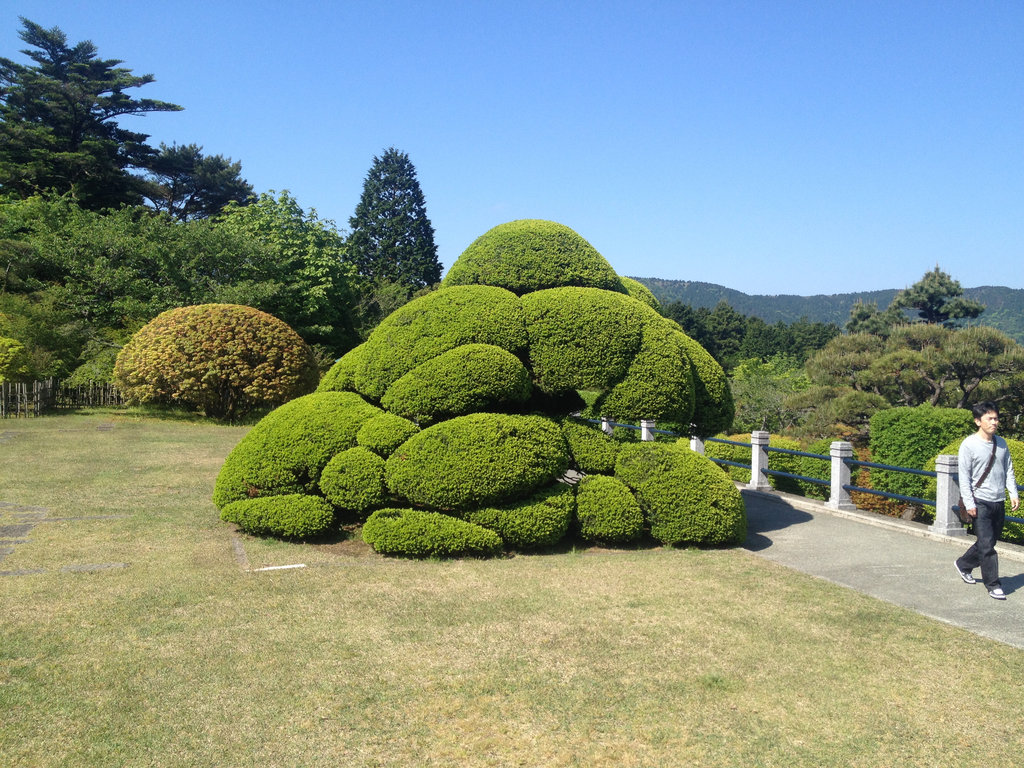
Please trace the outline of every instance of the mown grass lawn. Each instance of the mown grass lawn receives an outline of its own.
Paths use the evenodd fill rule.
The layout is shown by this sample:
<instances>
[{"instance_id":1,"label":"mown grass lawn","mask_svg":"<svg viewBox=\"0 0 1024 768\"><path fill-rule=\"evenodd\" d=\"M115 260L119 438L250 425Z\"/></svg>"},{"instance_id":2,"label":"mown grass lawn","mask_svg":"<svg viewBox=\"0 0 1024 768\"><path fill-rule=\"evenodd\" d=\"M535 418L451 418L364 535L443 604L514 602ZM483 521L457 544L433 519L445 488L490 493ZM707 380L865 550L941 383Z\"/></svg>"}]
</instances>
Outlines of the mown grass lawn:
<instances>
[{"instance_id":1,"label":"mown grass lawn","mask_svg":"<svg viewBox=\"0 0 1024 768\"><path fill-rule=\"evenodd\" d=\"M498 559L421 562L380 558L353 541L304 546L240 537L219 519L209 497L219 465L246 428L135 417L130 411L0 422L0 524L43 518L0 564L0 766L1011 766L1020 764L1024 652L763 561L744 550L591 550ZM262 567L300 563L304 569L254 571Z\"/></svg>"}]
</instances>

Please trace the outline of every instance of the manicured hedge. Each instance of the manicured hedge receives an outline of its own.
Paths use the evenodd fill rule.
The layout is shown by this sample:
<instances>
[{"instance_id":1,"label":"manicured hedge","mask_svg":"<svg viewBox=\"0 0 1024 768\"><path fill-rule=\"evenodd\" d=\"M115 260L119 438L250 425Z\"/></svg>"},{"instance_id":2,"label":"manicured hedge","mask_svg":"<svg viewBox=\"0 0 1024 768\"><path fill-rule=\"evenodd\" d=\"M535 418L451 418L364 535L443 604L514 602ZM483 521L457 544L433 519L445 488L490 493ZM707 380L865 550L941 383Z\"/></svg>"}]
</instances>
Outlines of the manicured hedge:
<instances>
[{"instance_id":1,"label":"manicured hedge","mask_svg":"<svg viewBox=\"0 0 1024 768\"><path fill-rule=\"evenodd\" d=\"M458 417L430 427L414 435L386 461L385 478L390 491L416 504L443 510L464 510L523 498L563 475L570 463L568 447L557 424L543 417L483 413Z\"/></svg>"},{"instance_id":2,"label":"manicured hedge","mask_svg":"<svg viewBox=\"0 0 1024 768\"><path fill-rule=\"evenodd\" d=\"M526 550L552 546L562 539L566 534L576 510L576 500L572 487L561 483L556 483L524 501L511 505L499 507L486 507L470 511L466 516L468 520L498 533L508 547L520 550Z\"/></svg>"},{"instance_id":3,"label":"manicured hedge","mask_svg":"<svg viewBox=\"0 0 1024 768\"><path fill-rule=\"evenodd\" d=\"M323 498L301 494L288 494L276 496L246 499L230 503L221 510L221 519L236 524L247 533L255 535L269 535L286 539L310 539L329 531L334 522L334 510Z\"/></svg>"},{"instance_id":4,"label":"manicured hedge","mask_svg":"<svg viewBox=\"0 0 1024 768\"><path fill-rule=\"evenodd\" d=\"M529 357L534 379L538 386L549 392L585 389L604 389L614 386L624 377L634 357L640 350L645 310L651 311L626 295L592 288L556 288L527 294L522 299L529 338Z\"/></svg>"},{"instance_id":5,"label":"manicured hedge","mask_svg":"<svg viewBox=\"0 0 1024 768\"><path fill-rule=\"evenodd\" d=\"M562 431L568 444L573 463L578 470L590 474L609 474L613 472L620 444L602 431L595 425L586 424L567 418L561 425Z\"/></svg>"},{"instance_id":6,"label":"manicured hedge","mask_svg":"<svg viewBox=\"0 0 1024 768\"><path fill-rule=\"evenodd\" d=\"M408 439L420 430L417 425L406 419L391 413L382 413L367 420L360 428L356 436L357 444L385 458L389 456Z\"/></svg>"},{"instance_id":7,"label":"manicured hedge","mask_svg":"<svg viewBox=\"0 0 1024 768\"><path fill-rule=\"evenodd\" d=\"M660 312L660 304L655 296L648 287L633 278L620 276L620 280L627 293L632 297L645 304L655 310Z\"/></svg>"},{"instance_id":8,"label":"manicured hedge","mask_svg":"<svg viewBox=\"0 0 1024 768\"><path fill-rule=\"evenodd\" d=\"M323 469L319 481L319 489L330 503L340 509L360 514L366 513L373 509L384 506L387 497L384 479L384 459L367 449L359 446L345 450L334 456Z\"/></svg>"},{"instance_id":9,"label":"manicured hedge","mask_svg":"<svg viewBox=\"0 0 1024 768\"><path fill-rule=\"evenodd\" d=\"M311 348L283 321L251 307L227 304L206 304L177 308L163 312L137 332L118 354L114 371L114 381L129 403L179 404L203 410L206 415L219 418L234 418L262 407L278 405L312 391L317 385L319 374Z\"/></svg>"},{"instance_id":10,"label":"manicured hedge","mask_svg":"<svg viewBox=\"0 0 1024 768\"><path fill-rule=\"evenodd\" d=\"M746 514L742 497L731 479L710 460L679 443L674 444L647 442L622 446L617 460L615 476L632 490L645 514L647 524L653 537L665 544L725 545L742 543L746 534Z\"/></svg>"},{"instance_id":11,"label":"manicured hedge","mask_svg":"<svg viewBox=\"0 0 1024 768\"><path fill-rule=\"evenodd\" d=\"M643 532L644 516L640 505L628 486L616 478L600 475L592 475L584 478L578 486L577 495L577 515L581 537L588 540L612 543L623 543L636 540Z\"/></svg>"},{"instance_id":12,"label":"manicured hedge","mask_svg":"<svg viewBox=\"0 0 1024 768\"><path fill-rule=\"evenodd\" d=\"M908 468L919 468L939 453L940 449L958 437L962 437L976 431L970 410L943 408L923 405L915 407L897 407L878 411L871 417L869 447L873 462ZM926 487L926 477L874 469L870 472L874 489L922 498Z\"/></svg>"},{"instance_id":13,"label":"manicured hedge","mask_svg":"<svg viewBox=\"0 0 1024 768\"><path fill-rule=\"evenodd\" d=\"M479 286L456 286L430 293L415 299L397 310L382 321L362 346L355 365L354 384L357 391L375 401L379 401L391 385L420 364L461 345L475 343L494 345L517 355L525 351L528 341L523 310L520 301L514 294L499 287Z\"/></svg>"},{"instance_id":14,"label":"manicured hedge","mask_svg":"<svg viewBox=\"0 0 1024 768\"><path fill-rule=\"evenodd\" d=\"M629 366L624 378L601 399L597 407L602 415L623 420L655 419L662 428L683 430L687 434L694 414L694 383L691 362L676 337L680 334L649 309L642 331L640 350Z\"/></svg>"},{"instance_id":15,"label":"manicured hedge","mask_svg":"<svg viewBox=\"0 0 1024 768\"><path fill-rule=\"evenodd\" d=\"M334 455L355 445L356 436L363 423L382 412L354 393L326 392L311 394L297 399L274 410L249 431L228 456L217 478L213 496L214 503L221 508L228 503L248 498L298 493L318 493L317 485L322 469Z\"/></svg>"},{"instance_id":16,"label":"manicured hedge","mask_svg":"<svg viewBox=\"0 0 1024 768\"><path fill-rule=\"evenodd\" d=\"M366 352L365 342L350 350L331 367L320 380L317 391L356 391L355 382L355 376L356 372L362 364L362 357Z\"/></svg>"},{"instance_id":17,"label":"manicured hedge","mask_svg":"<svg viewBox=\"0 0 1024 768\"><path fill-rule=\"evenodd\" d=\"M363 538L378 554L420 557L487 556L499 553L502 548L502 541L498 534L480 526L439 513L415 509L388 508L375 511L364 524L362 531Z\"/></svg>"},{"instance_id":18,"label":"manicured hedge","mask_svg":"<svg viewBox=\"0 0 1024 768\"><path fill-rule=\"evenodd\" d=\"M726 375L717 361L698 343L680 330L671 338L683 348L693 367L694 395L694 404L692 424L693 434L700 437L707 437L726 432L731 428L735 413L735 406Z\"/></svg>"},{"instance_id":19,"label":"manicured hedge","mask_svg":"<svg viewBox=\"0 0 1024 768\"><path fill-rule=\"evenodd\" d=\"M571 286L599 288L624 293L626 289L608 262L589 243L568 227L554 222L541 220L518 220L496 226L475 240L453 264L442 282L442 287L477 284L503 287L520 295L548 288Z\"/></svg>"},{"instance_id":20,"label":"manicured hedge","mask_svg":"<svg viewBox=\"0 0 1024 768\"><path fill-rule=\"evenodd\" d=\"M381 405L389 411L411 419L424 426L444 418L487 410L501 410L529 399L532 388L529 372L515 355L496 346L483 344L466 344L445 352L413 369L389 387L381 400Z\"/></svg>"}]
</instances>

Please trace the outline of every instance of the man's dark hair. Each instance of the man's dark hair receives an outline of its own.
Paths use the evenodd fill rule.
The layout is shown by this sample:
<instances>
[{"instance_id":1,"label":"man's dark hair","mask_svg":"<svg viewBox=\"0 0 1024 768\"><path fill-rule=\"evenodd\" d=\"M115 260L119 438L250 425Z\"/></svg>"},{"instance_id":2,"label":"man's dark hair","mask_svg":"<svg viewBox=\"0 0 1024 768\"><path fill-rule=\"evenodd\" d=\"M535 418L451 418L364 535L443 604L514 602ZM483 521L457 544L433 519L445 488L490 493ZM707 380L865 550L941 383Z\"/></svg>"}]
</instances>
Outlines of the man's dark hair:
<instances>
[{"instance_id":1,"label":"man's dark hair","mask_svg":"<svg viewBox=\"0 0 1024 768\"><path fill-rule=\"evenodd\" d=\"M983 401L973 405L972 408L973 419L980 419L987 414L991 412L995 413L998 418L999 414L999 410L997 405L990 401Z\"/></svg>"}]
</instances>

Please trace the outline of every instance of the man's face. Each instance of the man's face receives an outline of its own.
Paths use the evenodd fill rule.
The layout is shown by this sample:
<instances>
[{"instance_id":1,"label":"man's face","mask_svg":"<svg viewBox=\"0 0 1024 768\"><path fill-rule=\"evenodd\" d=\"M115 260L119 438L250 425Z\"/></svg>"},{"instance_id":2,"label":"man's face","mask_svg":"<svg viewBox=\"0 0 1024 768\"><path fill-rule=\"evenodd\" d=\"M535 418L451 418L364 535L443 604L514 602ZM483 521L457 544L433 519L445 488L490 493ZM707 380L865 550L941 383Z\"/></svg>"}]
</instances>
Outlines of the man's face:
<instances>
[{"instance_id":1,"label":"man's face","mask_svg":"<svg viewBox=\"0 0 1024 768\"><path fill-rule=\"evenodd\" d=\"M999 417L996 412L990 411L979 419L975 419L975 422L981 432L990 438L996 433L999 423Z\"/></svg>"}]
</instances>

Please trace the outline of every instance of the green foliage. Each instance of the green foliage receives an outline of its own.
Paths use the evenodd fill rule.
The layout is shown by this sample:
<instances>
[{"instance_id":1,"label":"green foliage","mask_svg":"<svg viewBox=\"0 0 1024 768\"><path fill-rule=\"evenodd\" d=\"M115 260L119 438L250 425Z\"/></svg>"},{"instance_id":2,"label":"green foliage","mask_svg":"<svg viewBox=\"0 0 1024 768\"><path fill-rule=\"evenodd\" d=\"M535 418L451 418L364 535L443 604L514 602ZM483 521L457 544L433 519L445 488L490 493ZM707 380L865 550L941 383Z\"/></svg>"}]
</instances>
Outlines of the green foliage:
<instances>
[{"instance_id":1,"label":"green foliage","mask_svg":"<svg viewBox=\"0 0 1024 768\"><path fill-rule=\"evenodd\" d=\"M625 376L631 362L640 349L644 322L650 310L627 296L594 288L578 288L572 287L536 291L521 297L529 336L529 358L535 381L540 388L548 392L587 389L606 389L615 385ZM647 418L640 414L629 414L638 418Z\"/></svg>"},{"instance_id":2,"label":"green foliage","mask_svg":"<svg viewBox=\"0 0 1024 768\"><path fill-rule=\"evenodd\" d=\"M642 534L644 521L643 511L630 489L617 478L601 475L591 475L582 480L577 489L577 516L580 528L580 534L584 539L612 543L622 543L636 540Z\"/></svg>"},{"instance_id":3,"label":"green foliage","mask_svg":"<svg viewBox=\"0 0 1024 768\"><path fill-rule=\"evenodd\" d=\"M567 418L560 424L563 434L568 444L573 463L580 471L590 474L609 474L613 472L620 444L595 426L586 424Z\"/></svg>"},{"instance_id":4,"label":"green foliage","mask_svg":"<svg viewBox=\"0 0 1024 768\"><path fill-rule=\"evenodd\" d=\"M694 394L694 406L691 429L693 435L705 437L729 430L734 418L735 408L732 394L724 371L718 363L702 346L685 334L681 334L673 338L683 346L693 368Z\"/></svg>"},{"instance_id":5,"label":"green foliage","mask_svg":"<svg viewBox=\"0 0 1024 768\"><path fill-rule=\"evenodd\" d=\"M340 509L362 514L383 506L386 500L386 492L384 480L384 459L366 448L357 446L338 453L323 468L319 481L319 489L330 503Z\"/></svg>"},{"instance_id":6,"label":"green foliage","mask_svg":"<svg viewBox=\"0 0 1024 768\"><path fill-rule=\"evenodd\" d=\"M936 455L941 447L951 442L954 438L974 431L971 411L923 406L899 407L878 411L870 420L870 449L873 462L908 468L919 468ZM926 477L881 470L872 470L872 482L874 489L915 497L922 498L926 488Z\"/></svg>"},{"instance_id":7,"label":"green foliage","mask_svg":"<svg viewBox=\"0 0 1024 768\"><path fill-rule=\"evenodd\" d=\"M15 339L0 336L0 383L24 380L30 373L29 359L24 346Z\"/></svg>"},{"instance_id":8,"label":"green foliage","mask_svg":"<svg viewBox=\"0 0 1024 768\"><path fill-rule=\"evenodd\" d=\"M528 550L552 546L563 538L567 532L576 508L575 494L570 486L560 483L544 489L526 500L504 507L486 507L470 511L466 516L469 521L498 533L507 547L519 550Z\"/></svg>"},{"instance_id":9,"label":"green foliage","mask_svg":"<svg viewBox=\"0 0 1024 768\"><path fill-rule=\"evenodd\" d=\"M434 230L426 214L425 200L409 155L390 147L381 157L374 157L373 165L367 175L360 200L350 221L349 261L355 265L360 275L377 281L384 280L399 283L413 289L435 284L441 279L441 269L434 240Z\"/></svg>"},{"instance_id":10,"label":"green foliage","mask_svg":"<svg viewBox=\"0 0 1024 768\"><path fill-rule=\"evenodd\" d=\"M835 440L829 436L815 441L805 448L805 452L827 457L820 459L802 456L798 458L796 474L819 479L825 481L830 484L822 485L801 480L797 481L806 497L826 500L830 499L831 465L831 445ZM854 467L851 470L851 485L857 485L860 472L860 468Z\"/></svg>"},{"instance_id":11,"label":"green foliage","mask_svg":"<svg viewBox=\"0 0 1024 768\"><path fill-rule=\"evenodd\" d=\"M298 493L316 493L321 472L333 455L356 446L356 437L363 424L381 411L353 393L326 392L308 395L289 402L271 412L249 431L228 456L217 478L213 495L213 502L221 508L228 503L247 498Z\"/></svg>"},{"instance_id":12,"label":"green foliage","mask_svg":"<svg viewBox=\"0 0 1024 768\"><path fill-rule=\"evenodd\" d=\"M364 344L356 363L355 384L358 392L378 402L389 386L419 365L443 353L462 345L474 343L494 345L515 354L521 354L527 347L527 335L524 314L520 303L515 295L501 288L482 286L458 286L426 294L408 303L381 322Z\"/></svg>"},{"instance_id":13,"label":"green foliage","mask_svg":"<svg viewBox=\"0 0 1024 768\"><path fill-rule=\"evenodd\" d=\"M692 368L683 334L652 312L642 329L640 350L630 364L625 376L602 398L597 407L602 415L620 419L655 419L663 428L675 428L688 432L694 413L695 388Z\"/></svg>"},{"instance_id":14,"label":"green foliage","mask_svg":"<svg viewBox=\"0 0 1024 768\"><path fill-rule=\"evenodd\" d=\"M503 543L497 533L481 526L439 513L415 509L402 509L389 508L377 510L369 517L362 530L363 539L380 554L416 557L488 556L500 553Z\"/></svg>"},{"instance_id":15,"label":"green foliage","mask_svg":"<svg viewBox=\"0 0 1024 768\"><path fill-rule=\"evenodd\" d=\"M419 365L390 386L381 400L381 407L425 425L446 418L486 410L500 410L528 400L532 389L529 372L515 355L499 347L483 344L466 344L447 351Z\"/></svg>"},{"instance_id":16,"label":"green foliage","mask_svg":"<svg viewBox=\"0 0 1024 768\"><path fill-rule=\"evenodd\" d=\"M503 287L519 295L550 288L573 286L597 288L624 293L626 289L610 265L589 243L568 227L554 222L539 220L518 220L496 226L475 240L452 265L442 283L444 287L477 284Z\"/></svg>"},{"instance_id":17,"label":"green foliage","mask_svg":"<svg viewBox=\"0 0 1024 768\"><path fill-rule=\"evenodd\" d=\"M115 381L129 403L179 404L203 409L208 416L230 419L269 405L275 406L315 389L318 374L310 348L292 329L278 319L252 308L233 305L208 304L170 310L160 315L136 333L118 355L115 367Z\"/></svg>"},{"instance_id":18,"label":"green foliage","mask_svg":"<svg viewBox=\"0 0 1024 768\"><path fill-rule=\"evenodd\" d=\"M386 465L386 482L391 491L415 504L446 510L468 509L523 498L564 474L569 465L568 447L557 424L543 417L480 413L460 417L432 426L413 436L388 458Z\"/></svg>"},{"instance_id":19,"label":"green foliage","mask_svg":"<svg viewBox=\"0 0 1024 768\"><path fill-rule=\"evenodd\" d=\"M19 38L32 48L21 51L35 62L36 66L25 66L0 57L0 186L8 196L28 197L44 189L73 194L83 207L96 210L141 202L142 181L129 171L146 167L155 151L145 143L148 135L123 129L116 121L120 116L182 110L178 105L150 99L135 99L126 92L154 82L153 74L136 76L118 60L97 59L97 47L87 40L69 47L65 34L57 27L47 29L23 17Z\"/></svg>"},{"instance_id":20,"label":"green foliage","mask_svg":"<svg viewBox=\"0 0 1024 768\"><path fill-rule=\"evenodd\" d=\"M389 456L401 445L420 430L419 426L410 421L392 413L382 413L369 419L359 430L356 436L357 444L385 458Z\"/></svg>"},{"instance_id":21,"label":"green foliage","mask_svg":"<svg viewBox=\"0 0 1024 768\"><path fill-rule=\"evenodd\" d=\"M660 312L661 308L660 304L657 299L647 286L636 280L630 277L620 276L620 281L628 294L633 298L638 300L655 310Z\"/></svg>"},{"instance_id":22,"label":"green foliage","mask_svg":"<svg viewBox=\"0 0 1024 768\"><path fill-rule=\"evenodd\" d=\"M930 324L941 324L951 328L960 320L976 318L984 312L984 306L978 302L964 298L961 284L936 266L934 270L926 273L920 281L897 294L892 303L891 308L908 309L917 309L921 320Z\"/></svg>"},{"instance_id":23,"label":"green foliage","mask_svg":"<svg viewBox=\"0 0 1024 768\"><path fill-rule=\"evenodd\" d=\"M229 202L245 204L253 194L253 187L240 177L241 164L219 155L203 155L202 147L193 143L180 146L176 144L169 147L161 143L159 153L148 162L149 173L146 179L145 196L156 210L166 212L181 221L214 216Z\"/></svg>"},{"instance_id":24,"label":"green foliage","mask_svg":"<svg viewBox=\"0 0 1024 768\"><path fill-rule=\"evenodd\" d=\"M356 391L355 382L356 373L363 364L362 356L366 351L365 342L355 347L338 360L334 364L322 377L316 391Z\"/></svg>"},{"instance_id":25,"label":"green foliage","mask_svg":"<svg viewBox=\"0 0 1024 768\"><path fill-rule=\"evenodd\" d=\"M788 403L791 396L808 389L810 384L802 366L793 358L776 357L766 361L754 358L742 361L734 368L729 385L736 402L736 414L733 425L734 431L747 432L762 430L779 432L796 424L801 414Z\"/></svg>"},{"instance_id":26,"label":"green foliage","mask_svg":"<svg viewBox=\"0 0 1024 768\"><path fill-rule=\"evenodd\" d=\"M238 525L244 532L254 535L269 535L286 539L310 539L329 531L334 522L334 510L323 498L301 494L288 494L276 496L239 500L224 506L221 511L221 519Z\"/></svg>"},{"instance_id":27,"label":"green foliage","mask_svg":"<svg viewBox=\"0 0 1024 768\"><path fill-rule=\"evenodd\" d=\"M673 444L646 442L623 446L616 463L615 477L632 490L645 514L652 537L665 544L724 545L742 543L746 534L746 515L742 497L729 477L710 460L691 450L681 443Z\"/></svg>"},{"instance_id":28,"label":"green foliage","mask_svg":"<svg viewBox=\"0 0 1024 768\"><path fill-rule=\"evenodd\" d=\"M752 450L749 444L751 438L750 434L733 434L725 437L730 441L747 443L749 445L737 445L708 441L705 446L705 455L709 458L720 459L750 465ZM792 474L801 474L799 457L788 454L769 451L768 458L768 469L785 472ZM799 481L784 477L769 475L768 480L773 488L786 493L803 494L803 489ZM784 436L769 435L769 447L787 450L802 450L800 443L796 440ZM726 465L721 468L734 480L743 483L751 483L751 472L749 468L734 467Z\"/></svg>"}]
</instances>

